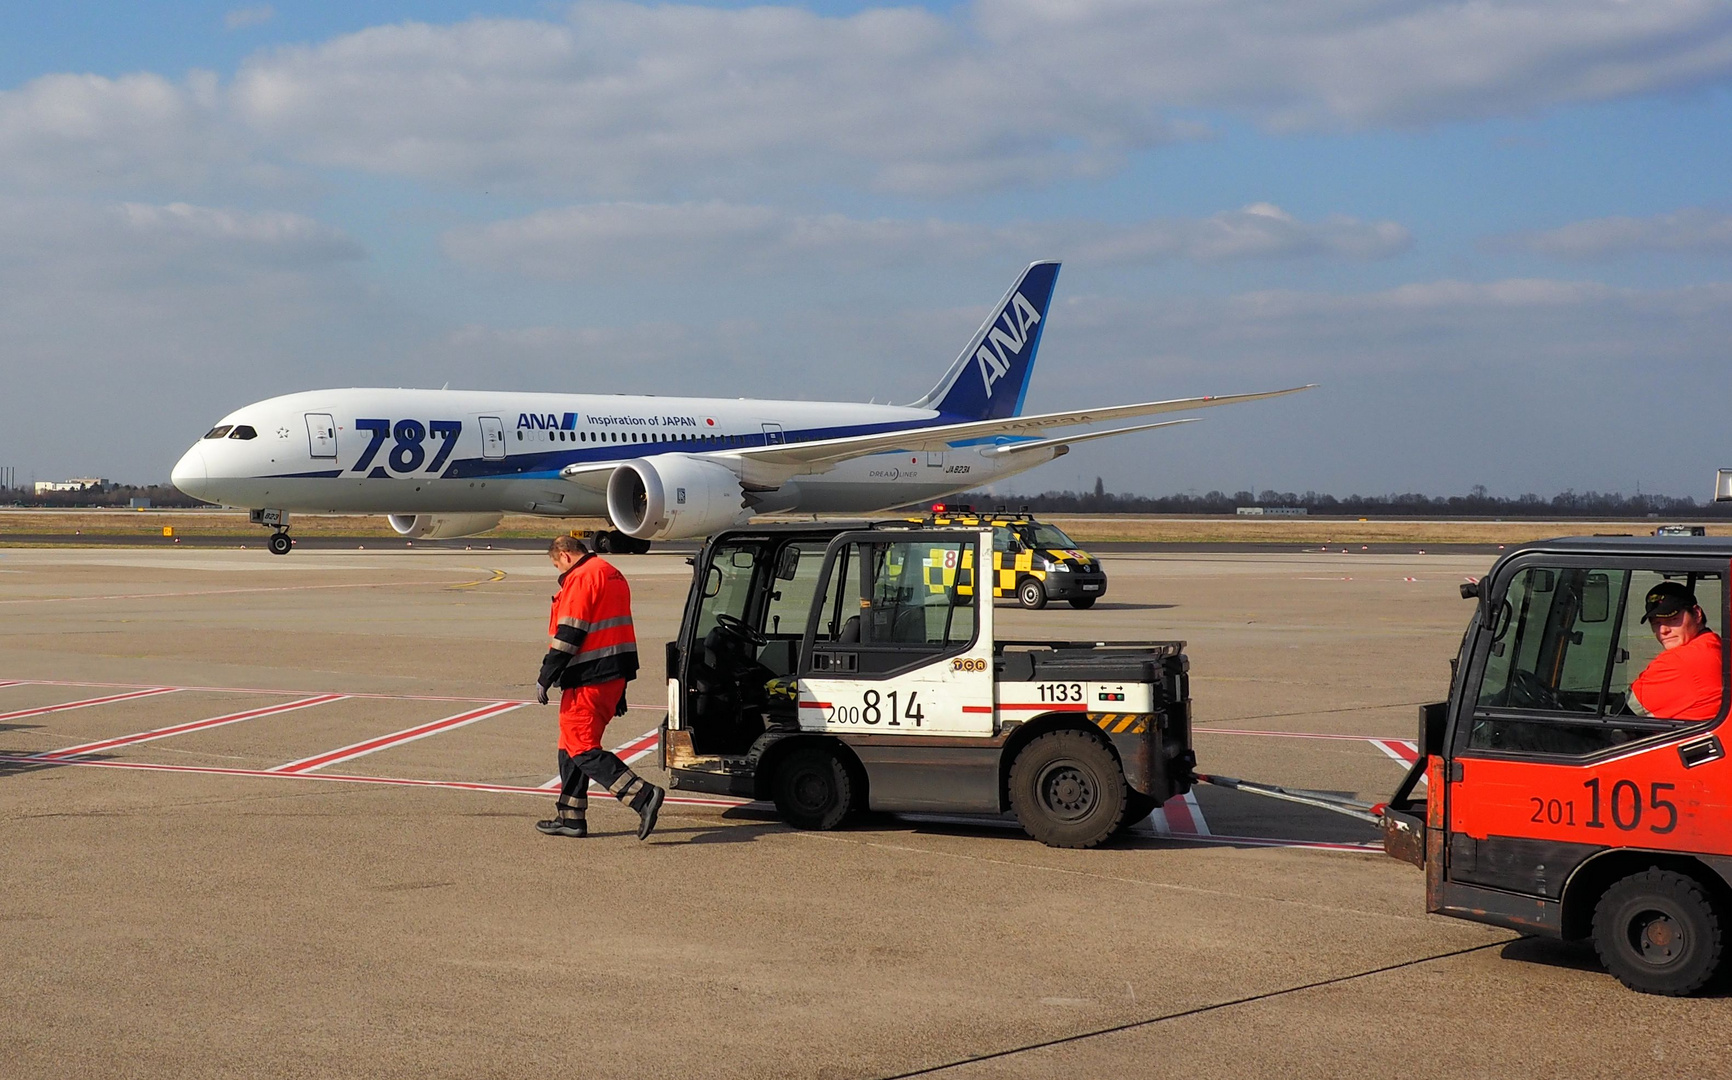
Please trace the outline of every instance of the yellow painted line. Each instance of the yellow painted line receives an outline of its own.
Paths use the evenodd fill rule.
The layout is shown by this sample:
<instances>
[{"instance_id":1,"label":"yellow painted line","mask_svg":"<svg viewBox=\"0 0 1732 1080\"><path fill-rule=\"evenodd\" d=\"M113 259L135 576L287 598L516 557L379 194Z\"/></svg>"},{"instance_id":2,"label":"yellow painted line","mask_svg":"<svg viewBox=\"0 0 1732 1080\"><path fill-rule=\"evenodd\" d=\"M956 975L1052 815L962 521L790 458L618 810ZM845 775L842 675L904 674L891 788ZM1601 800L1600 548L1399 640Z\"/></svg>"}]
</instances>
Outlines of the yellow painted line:
<instances>
[{"instance_id":1,"label":"yellow painted line","mask_svg":"<svg viewBox=\"0 0 1732 1080\"><path fill-rule=\"evenodd\" d=\"M508 576L506 572L500 569L472 568L491 575L487 578L455 584L447 587L451 590L458 590L472 588L479 585L504 581Z\"/></svg>"}]
</instances>

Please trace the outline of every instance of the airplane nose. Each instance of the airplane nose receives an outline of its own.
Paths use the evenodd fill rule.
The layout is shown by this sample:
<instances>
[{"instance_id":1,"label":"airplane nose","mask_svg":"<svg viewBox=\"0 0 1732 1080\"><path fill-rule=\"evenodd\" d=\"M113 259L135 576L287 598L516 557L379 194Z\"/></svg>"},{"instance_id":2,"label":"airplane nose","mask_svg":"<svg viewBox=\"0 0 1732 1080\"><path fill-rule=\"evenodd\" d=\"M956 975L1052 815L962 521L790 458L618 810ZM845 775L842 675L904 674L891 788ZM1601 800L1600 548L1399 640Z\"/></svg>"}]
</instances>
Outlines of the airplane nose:
<instances>
[{"instance_id":1,"label":"airplane nose","mask_svg":"<svg viewBox=\"0 0 1732 1080\"><path fill-rule=\"evenodd\" d=\"M171 481L175 487L187 495L196 498L204 498L204 494L208 487L208 469L201 449L195 445L187 451L174 467L171 473Z\"/></svg>"}]
</instances>

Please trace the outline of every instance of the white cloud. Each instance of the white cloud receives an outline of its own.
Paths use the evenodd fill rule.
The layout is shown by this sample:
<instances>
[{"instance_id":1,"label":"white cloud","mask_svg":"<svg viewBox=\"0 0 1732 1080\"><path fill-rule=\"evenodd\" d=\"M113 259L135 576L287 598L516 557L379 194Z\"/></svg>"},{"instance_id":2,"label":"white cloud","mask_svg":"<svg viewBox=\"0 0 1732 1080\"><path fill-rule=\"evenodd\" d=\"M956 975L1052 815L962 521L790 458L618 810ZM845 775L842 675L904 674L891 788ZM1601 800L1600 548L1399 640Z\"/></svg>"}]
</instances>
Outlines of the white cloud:
<instances>
[{"instance_id":1,"label":"white cloud","mask_svg":"<svg viewBox=\"0 0 1732 1080\"><path fill-rule=\"evenodd\" d=\"M203 71L177 84L155 74L141 73L112 79L94 75L55 74L35 79L16 90L0 91L0 176L25 185L48 187L116 187L149 182L195 183L206 177L214 164L239 160L239 149L220 121L220 92L216 75Z\"/></svg>"},{"instance_id":2,"label":"white cloud","mask_svg":"<svg viewBox=\"0 0 1732 1080\"><path fill-rule=\"evenodd\" d=\"M63 198L0 198L0 362L8 381L0 400L0 460L45 476L69 470L159 482L201 425L244 402L311 385L348 384L359 369L400 384L412 373L401 344L416 337L402 311L353 273L358 248L334 229L293 214L175 205L94 205ZM82 424L78 439L65 438L70 422Z\"/></svg>"},{"instance_id":3,"label":"white cloud","mask_svg":"<svg viewBox=\"0 0 1732 1080\"><path fill-rule=\"evenodd\" d=\"M950 19L916 9L873 10L838 19L784 6L728 10L596 0L575 5L566 24L483 18L451 26L392 25L251 58L235 81L236 108L249 124L306 162L471 184L518 184L598 195L748 192L767 183L837 182L926 195L1110 172L1131 151L1198 134L1198 126L1172 116L1199 109L1232 111L1277 128L1408 126L1707 85L1732 75L1732 15L1719 0L1513 0L1419 3L1409 0L1330 0L1297 6L1282 0L1076 0L983 0Z\"/></svg>"},{"instance_id":4,"label":"white cloud","mask_svg":"<svg viewBox=\"0 0 1732 1080\"><path fill-rule=\"evenodd\" d=\"M126 202L116 210L128 231L178 252L193 252L204 258L217 252L242 253L273 263L315 263L358 259L365 255L359 245L337 229L301 215L279 211L247 212L177 203L162 206Z\"/></svg>"},{"instance_id":5,"label":"white cloud","mask_svg":"<svg viewBox=\"0 0 1732 1080\"><path fill-rule=\"evenodd\" d=\"M1271 203L1256 203L1237 211L1219 213L1200 220L1159 220L1112 229L1098 228L1087 230L1101 235L1078 237L1077 258L1102 263L1135 263L1167 258L1187 258L1202 262L1222 262L1249 259L1318 256L1357 259L1387 258L1412 247L1411 233L1395 221L1366 222L1339 214L1315 223L1302 222Z\"/></svg>"},{"instance_id":6,"label":"white cloud","mask_svg":"<svg viewBox=\"0 0 1732 1080\"><path fill-rule=\"evenodd\" d=\"M677 204L606 203L547 210L516 219L454 229L443 237L446 253L467 265L550 279L610 278L626 272L657 275L725 269L737 273L767 274L793 272L816 261L832 270L899 264L915 258L927 262L973 262L990 256L1009 260L1056 255L1079 262L1105 265L1144 264L1178 258L1207 262L1310 256L1364 259L1389 257L1412 246L1409 232L1395 222L1365 222L1339 216L1308 224L1265 202L1201 219L1160 219L1126 225L1085 222L1024 223L998 227L930 220L856 219L837 214L799 215L767 207L710 202Z\"/></svg>"},{"instance_id":7,"label":"white cloud","mask_svg":"<svg viewBox=\"0 0 1732 1080\"><path fill-rule=\"evenodd\" d=\"M1136 96L1165 105L1235 109L1277 128L1401 126L1511 114L1548 106L1691 88L1724 81L1732 68L1732 12L1718 0L1327 0L1298 4L1277 0L1170 0L1156 5L1140 0L979 0L977 24L993 48L1011 55L1020 49L1086 96Z\"/></svg>"},{"instance_id":8,"label":"white cloud","mask_svg":"<svg viewBox=\"0 0 1732 1080\"><path fill-rule=\"evenodd\" d=\"M0 199L0 287L24 292L130 287L146 290L170 287L178 281L230 278L240 281L285 271L310 271L363 258L363 249L341 231L301 215L278 211L246 211L176 203L165 205L130 203L102 206L61 199Z\"/></svg>"},{"instance_id":9,"label":"white cloud","mask_svg":"<svg viewBox=\"0 0 1732 1080\"><path fill-rule=\"evenodd\" d=\"M1039 77L1021 77L1006 57L978 51L954 23L917 9L875 10L833 19L788 6L729 11L688 7L652 7L605 1L575 6L568 25L483 18L444 28L419 24L379 27L314 46L278 50L249 60L234 81L235 108L248 123L306 161L359 169L475 183L521 183L604 194L697 186L746 189L765 180L840 179L893 190L932 192L1027 182L1114 167L1126 150L1174 138L1176 132L1141 101L1092 101L1082 110Z\"/></svg>"},{"instance_id":10,"label":"white cloud","mask_svg":"<svg viewBox=\"0 0 1732 1080\"><path fill-rule=\"evenodd\" d=\"M1556 229L1518 233L1493 241L1493 246L1523 249L1546 255L1577 260L1605 259L1640 253L1668 253L1711 256L1732 254L1732 215L1703 208L1688 208L1671 213L1644 218L1611 217L1574 222Z\"/></svg>"},{"instance_id":11,"label":"white cloud","mask_svg":"<svg viewBox=\"0 0 1732 1080\"><path fill-rule=\"evenodd\" d=\"M277 13L271 4L262 4L233 9L225 13L223 22L226 29L235 30L265 24L274 19Z\"/></svg>"},{"instance_id":12,"label":"white cloud","mask_svg":"<svg viewBox=\"0 0 1732 1080\"><path fill-rule=\"evenodd\" d=\"M1704 368L1722 363L1724 335L1732 335L1732 282L1667 289L1631 289L1591 281L1508 279L1488 282L1437 280L1360 293L1265 290L1218 298L1125 299L1083 296L1061 301L1048 333L1100 361L1097 370L1112 373L1116 364L1158 361L1171 370L1259 372L1270 378L1364 377L1423 372L1429 377L1489 371L1524 372L1555 386L1572 379L1587 379L1571 391L1603 394L1608 407L1634 384L1646 365L1668 360ZM1122 379L1123 372L1109 375L1105 386ZM1472 397L1473 385L1463 382L1461 392Z\"/></svg>"},{"instance_id":13,"label":"white cloud","mask_svg":"<svg viewBox=\"0 0 1732 1080\"><path fill-rule=\"evenodd\" d=\"M1732 74L1732 13L1721 0L1326 0L1298 5L1282 0L982 0L944 16L916 8L876 9L836 18L793 7L717 8L585 0L560 21L478 18L451 25L401 23L252 55L226 87L206 73L176 83L160 75L51 75L0 95L0 176L92 186L196 178L219 165L290 163L584 198L761 198L765 189L835 185L925 195L1021 186L1114 172L1131 153L1205 133L1195 116L1226 111L1276 129L1402 127L1721 84Z\"/></svg>"}]
</instances>

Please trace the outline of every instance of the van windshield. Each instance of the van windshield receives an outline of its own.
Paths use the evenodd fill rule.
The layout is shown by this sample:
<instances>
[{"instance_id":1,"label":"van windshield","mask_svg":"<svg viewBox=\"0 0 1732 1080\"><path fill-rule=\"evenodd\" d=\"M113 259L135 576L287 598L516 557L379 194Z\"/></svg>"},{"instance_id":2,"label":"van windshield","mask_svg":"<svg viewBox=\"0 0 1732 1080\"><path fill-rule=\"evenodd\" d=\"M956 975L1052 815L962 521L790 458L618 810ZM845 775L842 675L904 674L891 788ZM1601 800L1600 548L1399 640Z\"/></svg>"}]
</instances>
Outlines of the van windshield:
<instances>
[{"instance_id":1,"label":"van windshield","mask_svg":"<svg viewBox=\"0 0 1732 1080\"><path fill-rule=\"evenodd\" d=\"M1048 548L1071 549L1078 545L1062 530L1052 524L1037 523L1032 526L1032 546L1039 548Z\"/></svg>"}]
</instances>

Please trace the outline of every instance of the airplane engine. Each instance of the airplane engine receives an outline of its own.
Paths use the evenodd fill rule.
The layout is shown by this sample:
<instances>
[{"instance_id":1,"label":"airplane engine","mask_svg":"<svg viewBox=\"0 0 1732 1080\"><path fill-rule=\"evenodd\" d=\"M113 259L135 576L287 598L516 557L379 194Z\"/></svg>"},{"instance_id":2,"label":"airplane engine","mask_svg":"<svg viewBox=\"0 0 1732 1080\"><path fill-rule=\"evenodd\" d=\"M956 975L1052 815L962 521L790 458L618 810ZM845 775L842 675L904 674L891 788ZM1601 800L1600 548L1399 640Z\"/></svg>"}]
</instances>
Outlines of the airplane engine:
<instances>
[{"instance_id":1,"label":"airplane engine","mask_svg":"<svg viewBox=\"0 0 1732 1080\"><path fill-rule=\"evenodd\" d=\"M389 524L399 535L414 539L451 539L475 535L496 527L502 519L503 513L463 513L459 514L425 514L411 515L393 514L388 516Z\"/></svg>"},{"instance_id":2,"label":"airplane engine","mask_svg":"<svg viewBox=\"0 0 1732 1080\"><path fill-rule=\"evenodd\" d=\"M610 475L607 491L608 515L617 529L636 539L651 540L702 537L733 524L743 524L751 517L738 476L724 464L683 454L666 454L624 462Z\"/></svg>"}]
</instances>

